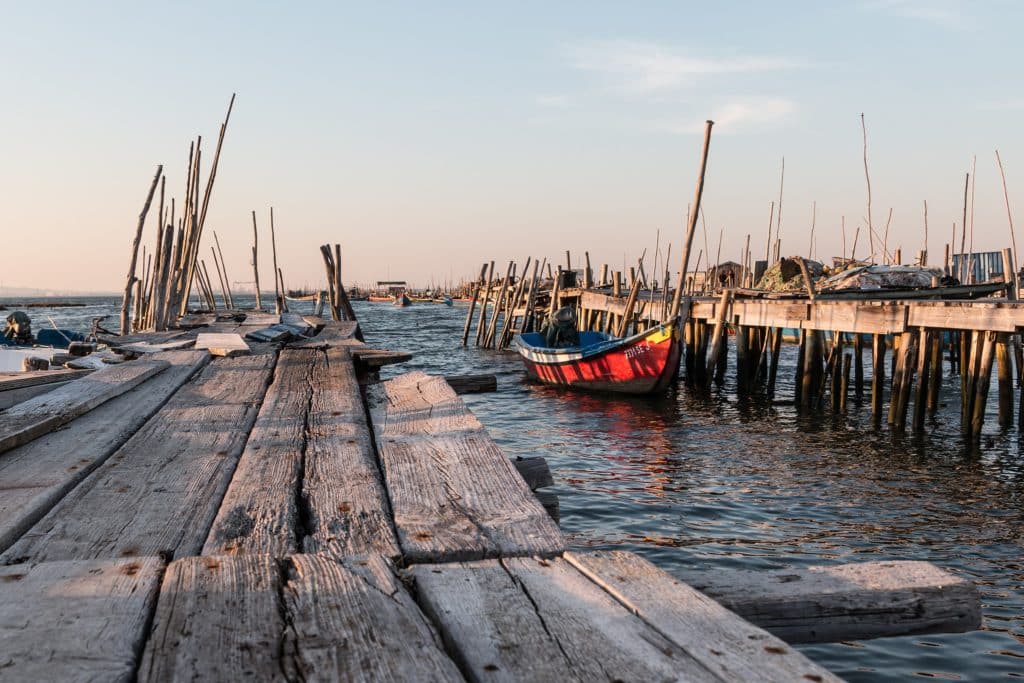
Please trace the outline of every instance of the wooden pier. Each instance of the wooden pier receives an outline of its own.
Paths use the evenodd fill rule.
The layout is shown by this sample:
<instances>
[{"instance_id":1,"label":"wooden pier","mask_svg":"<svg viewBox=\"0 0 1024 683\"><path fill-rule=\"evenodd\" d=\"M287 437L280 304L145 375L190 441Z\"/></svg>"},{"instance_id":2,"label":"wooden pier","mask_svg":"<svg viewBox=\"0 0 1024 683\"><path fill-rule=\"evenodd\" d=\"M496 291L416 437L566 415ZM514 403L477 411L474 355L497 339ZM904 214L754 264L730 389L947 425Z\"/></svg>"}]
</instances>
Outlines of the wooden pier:
<instances>
[{"instance_id":1,"label":"wooden pier","mask_svg":"<svg viewBox=\"0 0 1024 683\"><path fill-rule=\"evenodd\" d=\"M979 595L973 585L927 563L869 563L746 575L696 569L682 581L629 552L573 552L534 491L552 482L541 462L515 463L505 456L445 379L416 372L379 382L376 370L409 355L366 347L355 323L253 313L185 317L182 329L110 340L138 358L84 375L0 377L0 402L12 391L0 421L0 681L53 680L539 680L837 681L788 643L973 629L980 625ZM720 318L716 303L693 302L692 320ZM908 308L871 317L903 320L901 334L915 333ZM768 313L732 306L742 325Z\"/></svg>"}]
</instances>

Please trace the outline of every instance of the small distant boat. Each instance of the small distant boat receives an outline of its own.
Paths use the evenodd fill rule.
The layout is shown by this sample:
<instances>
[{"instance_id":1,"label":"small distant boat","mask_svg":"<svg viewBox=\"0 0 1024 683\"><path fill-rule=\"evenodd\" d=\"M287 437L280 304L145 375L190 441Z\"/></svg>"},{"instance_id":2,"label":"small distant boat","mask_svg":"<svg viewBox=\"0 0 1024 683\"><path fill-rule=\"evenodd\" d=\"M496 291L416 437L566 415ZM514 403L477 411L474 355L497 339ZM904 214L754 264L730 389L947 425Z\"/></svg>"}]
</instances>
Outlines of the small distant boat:
<instances>
[{"instance_id":1,"label":"small distant boat","mask_svg":"<svg viewBox=\"0 0 1024 683\"><path fill-rule=\"evenodd\" d=\"M370 302L376 302L381 303L394 301L394 297L387 295L378 295L372 294L367 297Z\"/></svg>"},{"instance_id":2,"label":"small distant boat","mask_svg":"<svg viewBox=\"0 0 1024 683\"><path fill-rule=\"evenodd\" d=\"M443 304L447 306L453 306L453 302L452 298L447 295L441 295L441 297L433 299L433 303Z\"/></svg>"},{"instance_id":3,"label":"small distant boat","mask_svg":"<svg viewBox=\"0 0 1024 683\"><path fill-rule=\"evenodd\" d=\"M412 303L408 296L403 293L399 293L401 294L396 294L393 301L393 305L397 307L407 307Z\"/></svg>"},{"instance_id":4,"label":"small distant boat","mask_svg":"<svg viewBox=\"0 0 1024 683\"><path fill-rule=\"evenodd\" d=\"M615 337L599 332L580 332L577 346L555 348L546 346L545 337L539 333L525 333L516 338L515 347L523 361L528 375L538 382L576 389L634 394L647 394L663 391L678 375L681 352L680 328L676 320L626 338Z\"/></svg>"}]
</instances>

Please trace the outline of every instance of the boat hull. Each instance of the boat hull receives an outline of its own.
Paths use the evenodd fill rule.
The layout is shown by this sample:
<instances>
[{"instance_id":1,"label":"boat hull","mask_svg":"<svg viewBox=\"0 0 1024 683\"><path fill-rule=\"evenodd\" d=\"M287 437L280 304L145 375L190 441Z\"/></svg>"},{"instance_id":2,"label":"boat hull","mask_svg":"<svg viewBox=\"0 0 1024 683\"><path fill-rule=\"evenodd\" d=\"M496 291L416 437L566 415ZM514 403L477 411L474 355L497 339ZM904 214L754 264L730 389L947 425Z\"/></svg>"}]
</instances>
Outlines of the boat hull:
<instances>
[{"instance_id":1,"label":"boat hull","mask_svg":"<svg viewBox=\"0 0 1024 683\"><path fill-rule=\"evenodd\" d=\"M647 394L663 391L678 376L681 347L679 327L675 323L655 328L626 339L613 339L594 345L564 349L552 349L530 344L531 334L519 339L516 347L524 363L528 376L538 382L580 390L634 394Z\"/></svg>"}]
</instances>

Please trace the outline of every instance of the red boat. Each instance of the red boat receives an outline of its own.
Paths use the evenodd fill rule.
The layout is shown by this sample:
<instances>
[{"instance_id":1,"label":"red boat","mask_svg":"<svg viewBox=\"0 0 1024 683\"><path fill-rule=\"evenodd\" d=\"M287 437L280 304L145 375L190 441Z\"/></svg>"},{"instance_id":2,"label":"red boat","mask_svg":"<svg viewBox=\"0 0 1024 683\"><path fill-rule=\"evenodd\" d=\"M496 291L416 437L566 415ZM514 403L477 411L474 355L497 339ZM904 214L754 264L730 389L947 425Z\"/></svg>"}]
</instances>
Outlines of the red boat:
<instances>
[{"instance_id":1,"label":"red boat","mask_svg":"<svg viewBox=\"0 0 1024 683\"><path fill-rule=\"evenodd\" d=\"M649 329L627 338L618 338L599 332L580 332L578 346L554 348L545 346L545 337L538 333L525 333L516 338L515 347L523 360L528 374L531 378L544 383L577 389L635 394L662 392L678 375L681 352L680 328L676 321Z\"/></svg>"}]
</instances>

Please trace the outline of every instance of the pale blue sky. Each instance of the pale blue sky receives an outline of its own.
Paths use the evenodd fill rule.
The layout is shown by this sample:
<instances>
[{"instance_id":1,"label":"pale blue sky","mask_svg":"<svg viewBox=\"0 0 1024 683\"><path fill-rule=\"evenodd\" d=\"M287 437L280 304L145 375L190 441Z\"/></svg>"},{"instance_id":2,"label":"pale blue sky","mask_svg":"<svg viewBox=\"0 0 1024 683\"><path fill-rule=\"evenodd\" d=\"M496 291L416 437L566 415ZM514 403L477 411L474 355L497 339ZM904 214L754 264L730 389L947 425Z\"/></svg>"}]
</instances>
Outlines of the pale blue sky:
<instances>
[{"instance_id":1,"label":"pale blue sky","mask_svg":"<svg viewBox=\"0 0 1024 683\"><path fill-rule=\"evenodd\" d=\"M922 201L927 198L933 261L960 218L964 174L977 154L975 249L1006 247L1008 231L993 149L1004 156L1013 207L1024 197L1022 50L1016 34L1024 23L1024 5L1016 2L853 0L849 2L623 3L322 3L290 6L261 3L4 3L0 40L0 87L6 95L0 110L0 222L4 232L2 284L97 290L121 287L137 213L156 164L164 163L172 192L181 197L189 140L199 132L210 155L230 92L238 92L207 226L221 236L232 280L251 280L247 259L253 208L265 226L267 207L275 206L281 264L288 286L320 283L319 243L341 242L347 283L401 277L420 283L476 274L482 261L591 254L592 263L633 261L645 247L652 253L658 229L677 255L698 162L703 120L716 119L704 201L712 252L724 228L723 258L737 259L747 232L755 253L763 254L769 204L777 196L780 159L787 158L782 251L807 254L812 200L817 202L817 256L840 255L839 217L846 215L848 240L866 215L859 113L867 114L875 226L880 231L893 207L890 244L910 253L922 248ZM866 255L867 236L862 232L857 253Z\"/></svg>"}]
</instances>

